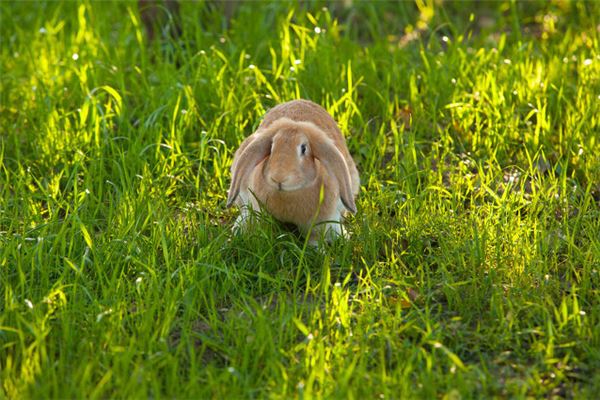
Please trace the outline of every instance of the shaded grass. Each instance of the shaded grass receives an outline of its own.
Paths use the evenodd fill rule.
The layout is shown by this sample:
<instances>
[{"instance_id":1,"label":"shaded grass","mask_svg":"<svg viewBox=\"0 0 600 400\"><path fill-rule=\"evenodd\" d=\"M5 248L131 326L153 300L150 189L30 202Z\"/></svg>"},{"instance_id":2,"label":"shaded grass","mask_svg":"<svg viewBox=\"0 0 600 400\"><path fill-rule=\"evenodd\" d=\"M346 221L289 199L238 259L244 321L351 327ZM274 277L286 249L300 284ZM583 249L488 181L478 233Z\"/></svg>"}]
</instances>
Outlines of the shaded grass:
<instances>
[{"instance_id":1,"label":"shaded grass","mask_svg":"<svg viewBox=\"0 0 600 400\"><path fill-rule=\"evenodd\" d=\"M134 3L48 3L1 3L0 140L0 273L3 306L0 315L0 376L6 397L371 397L592 396L600 388L600 314L599 293L600 215L598 6L594 3L450 3L434 7L426 2L301 8L273 3L239 7L233 20L226 22L217 9L182 2L183 37L146 43ZM249 234L235 237L229 230L237 211L224 209L231 157L240 141L254 130L268 107L299 96L323 104L339 122L362 174L359 212L347 222L353 238L326 246L322 253L304 247L304 239L265 215Z\"/></svg>"}]
</instances>

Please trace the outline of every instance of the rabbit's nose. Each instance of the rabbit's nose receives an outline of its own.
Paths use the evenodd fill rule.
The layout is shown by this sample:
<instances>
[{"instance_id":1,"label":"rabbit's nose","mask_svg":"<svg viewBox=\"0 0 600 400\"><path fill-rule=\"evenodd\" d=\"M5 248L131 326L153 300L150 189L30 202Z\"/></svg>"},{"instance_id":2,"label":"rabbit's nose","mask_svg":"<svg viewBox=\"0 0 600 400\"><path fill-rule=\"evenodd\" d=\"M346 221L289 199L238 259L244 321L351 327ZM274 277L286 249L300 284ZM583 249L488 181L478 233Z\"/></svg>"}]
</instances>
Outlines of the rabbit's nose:
<instances>
[{"instance_id":1,"label":"rabbit's nose","mask_svg":"<svg viewBox=\"0 0 600 400\"><path fill-rule=\"evenodd\" d=\"M283 186L287 180L287 176L270 175L269 178L273 184L273 186L276 186L278 190L283 190Z\"/></svg>"},{"instance_id":2,"label":"rabbit's nose","mask_svg":"<svg viewBox=\"0 0 600 400\"><path fill-rule=\"evenodd\" d=\"M271 176L270 178L272 182L273 182L275 186L277 186L279 190L282 190L283 178L280 178Z\"/></svg>"}]
</instances>

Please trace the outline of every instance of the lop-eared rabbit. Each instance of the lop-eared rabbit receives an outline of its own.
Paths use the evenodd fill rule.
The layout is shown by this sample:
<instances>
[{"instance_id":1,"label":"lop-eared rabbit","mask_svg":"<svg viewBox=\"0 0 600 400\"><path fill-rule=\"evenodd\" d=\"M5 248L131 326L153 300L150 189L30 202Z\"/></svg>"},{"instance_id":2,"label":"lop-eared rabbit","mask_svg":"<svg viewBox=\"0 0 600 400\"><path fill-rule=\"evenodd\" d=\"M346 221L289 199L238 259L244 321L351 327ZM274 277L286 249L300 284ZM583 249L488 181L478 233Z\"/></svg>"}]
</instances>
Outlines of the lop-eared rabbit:
<instances>
[{"instance_id":1,"label":"lop-eared rabbit","mask_svg":"<svg viewBox=\"0 0 600 400\"><path fill-rule=\"evenodd\" d=\"M277 106L267 112L257 131L245 139L235 153L231 169L232 179L226 206L237 204L242 209L234 227L241 228L248 222L248 207L258 210L265 210L282 222L295 224L304 235L310 234L310 243L315 245L322 234L329 240L343 233L342 222L346 212L356 212L355 198L359 190L359 175L353 159L349 152L344 138L336 122L324 108L308 100L294 100Z\"/></svg>"}]
</instances>

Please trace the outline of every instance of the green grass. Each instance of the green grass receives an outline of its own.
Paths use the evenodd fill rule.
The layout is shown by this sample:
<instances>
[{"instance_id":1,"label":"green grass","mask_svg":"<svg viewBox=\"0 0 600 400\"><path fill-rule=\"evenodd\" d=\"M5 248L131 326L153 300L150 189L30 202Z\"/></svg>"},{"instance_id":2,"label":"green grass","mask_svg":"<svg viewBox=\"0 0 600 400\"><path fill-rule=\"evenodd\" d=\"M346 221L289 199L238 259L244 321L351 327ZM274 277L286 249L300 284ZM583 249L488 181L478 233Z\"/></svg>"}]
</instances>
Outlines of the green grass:
<instances>
[{"instance_id":1,"label":"green grass","mask_svg":"<svg viewBox=\"0 0 600 400\"><path fill-rule=\"evenodd\" d=\"M181 4L183 36L146 43L135 2L3 2L0 12L0 398L237 398L361 398L596 397L600 384L600 5L593 1L357 3L347 9L341 4L256 3L239 5L229 24L216 7L188 1ZM266 216L246 235L236 236L230 231L238 210L224 208L233 152L271 106L298 97L308 98L325 106L339 122L362 175L357 214L346 222L352 236L315 250L305 247L304 238Z\"/></svg>"}]
</instances>

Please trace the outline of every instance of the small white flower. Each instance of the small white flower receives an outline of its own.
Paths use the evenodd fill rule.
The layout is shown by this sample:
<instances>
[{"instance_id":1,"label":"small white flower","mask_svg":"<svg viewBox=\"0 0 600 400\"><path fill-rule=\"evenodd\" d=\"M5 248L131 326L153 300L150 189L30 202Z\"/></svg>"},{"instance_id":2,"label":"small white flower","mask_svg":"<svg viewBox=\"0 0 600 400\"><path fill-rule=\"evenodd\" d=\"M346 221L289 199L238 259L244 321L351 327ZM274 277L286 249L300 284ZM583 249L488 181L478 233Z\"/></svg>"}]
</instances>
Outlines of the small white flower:
<instances>
[{"instance_id":1,"label":"small white flower","mask_svg":"<svg viewBox=\"0 0 600 400\"><path fill-rule=\"evenodd\" d=\"M508 65L511 64L511 60L509 59L504 59L503 62Z\"/></svg>"},{"instance_id":2,"label":"small white flower","mask_svg":"<svg viewBox=\"0 0 600 400\"><path fill-rule=\"evenodd\" d=\"M230 367L227 368L228 372L233 374L236 371L235 368L230 366Z\"/></svg>"},{"instance_id":3,"label":"small white flower","mask_svg":"<svg viewBox=\"0 0 600 400\"><path fill-rule=\"evenodd\" d=\"M306 338L308 342L309 341L311 341L315 338L314 337L312 333L309 333Z\"/></svg>"},{"instance_id":4,"label":"small white flower","mask_svg":"<svg viewBox=\"0 0 600 400\"><path fill-rule=\"evenodd\" d=\"M442 39L443 42L447 43L449 40L450 39L446 36L443 36Z\"/></svg>"},{"instance_id":5,"label":"small white flower","mask_svg":"<svg viewBox=\"0 0 600 400\"><path fill-rule=\"evenodd\" d=\"M302 63L303 62L299 59L295 59L297 60L294 60L294 65L298 65Z\"/></svg>"},{"instance_id":6,"label":"small white flower","mask_svg":"<svg viewBox=\"0 0 600 400\"><path fill-rule=\"evenodd\" d=\"M77 53L73 53L72 55L72 59L76 61L77 59L78 61L79 55Z\"/></svg>"},{"instance_id":7,"label":"small white flower","mask_svg":"<svg viewBox=\"0 0 600 400\"><path fill-rule=\"evenodd\" d=\"M295 71L295 68L294 67L290 67L290 71L293 72Z\"/></svg>"},{"instance_id":8,"label":"small white flower","mask_svg":"<svg viewBox=\"0 0 600 400\"><path fill-rule=\"evenodd\" d=\"M254 64L251 64L247 67L251 70L254 70L256 68Z\"/></svg>"},{"instance_id":9,"label":"small white flower","mask_svg":"<svg viewBox=\"0 0 600 400\"><path fill-rule=\"evenodd\" d=\"M585 316L586 314L586 312L582 310L578 313L582 316Z\"/></svg>"},{"instance_id":10,"label":"small white flower","mask_svg":"<svg viewBox=\"0 0 600 400\"><path fill-rule=\"evenodd\" d=\"M592 59L586 59L583 64L585 65L583 66L588 66L592 64Z\"/></svg>"},{"instance_id":11,"label":"small white flower","mask_svg":"<svg viewBox=\"0 0 600 400\"><path fill-rule=\"evenodd\" d=\"M27 307L31 309L33 309L33 304L29 299L25 299L24 301Z\"/></svg>"},{"instance_id":12,"label":"small white flower","mask_svg":"<svg viewBox=\"0 0 600 400\"><path fill-rule=\"evenodd\" d=\"M110 308L105 311L102 312L97 315L96 320L97 323L101 321L105 316L109 315L113 312L112 308Z\"/></svg>"},{"instance_id":13,"label":"small white flower","mask_svg":"<svg viewBox=\"0 0 600 400\"><path fill-rule=\"evenodd\" d=\"M316 34L320 34L322 31L320 27L316 27L315 26L314 31Z\"/></svg>"},{"instance_id":14,"label":"small white flower","mask_svg":"<svg viewBox=\"0 0 600 400\"><path fill-rule=\"evenodd\" d=\"M186 109L182 109L181 112L182 115L186 115L187 114L187 110Z\"/></svg>"},{"instance_id":15,"label":"small white flower","mask_svg":"<svg viewBox=\"0 0 600 400\"><path fill-rule=\"evenodd\" d=\"M42 34L46 34L47 32L47 30L43 27L39 29L39 33Z\"/></svg>"}]
</instances>

